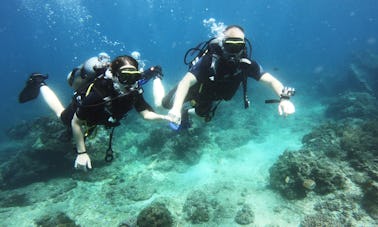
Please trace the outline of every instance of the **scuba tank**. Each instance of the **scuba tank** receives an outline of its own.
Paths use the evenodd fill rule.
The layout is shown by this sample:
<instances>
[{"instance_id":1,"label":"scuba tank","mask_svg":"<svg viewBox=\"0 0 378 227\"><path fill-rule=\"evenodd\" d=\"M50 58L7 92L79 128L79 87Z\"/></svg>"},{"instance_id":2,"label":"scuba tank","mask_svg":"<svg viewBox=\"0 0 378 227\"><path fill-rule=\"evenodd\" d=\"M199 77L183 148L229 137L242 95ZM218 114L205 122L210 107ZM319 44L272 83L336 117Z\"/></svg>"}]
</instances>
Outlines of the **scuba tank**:
<instances>
[{"instance_id":1,"label":"scuba tank","mask_svg":"<svg viewBox=\"0 0 378 227\"><path fill-rule=\"evenodd\" d=\"M92 57L87 60L82 64L75 68L68 74L67 79L69 86L76 90L91 82L97 77L102 74L106 71L110 64L110 56L104 52L103 52L98 55L99 56Z\"/></svg>"}]
</instances>

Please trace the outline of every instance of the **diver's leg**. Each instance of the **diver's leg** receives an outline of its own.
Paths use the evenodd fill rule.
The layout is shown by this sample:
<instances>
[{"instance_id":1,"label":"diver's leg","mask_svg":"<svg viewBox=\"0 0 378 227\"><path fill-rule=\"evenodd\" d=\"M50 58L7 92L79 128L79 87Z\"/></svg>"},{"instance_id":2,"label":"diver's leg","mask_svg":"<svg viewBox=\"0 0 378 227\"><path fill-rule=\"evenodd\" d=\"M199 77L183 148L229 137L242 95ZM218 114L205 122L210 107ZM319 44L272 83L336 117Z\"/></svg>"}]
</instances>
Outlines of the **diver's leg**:
<instances>
[{"instance_id":1,"label":"diver's leg","mask_svg":"<svg viewBox=\"0 0 378 227\"><path fill-rule=\"evenodd\" d=\"M29 77L27 81L25 86L19 95L19 101L20 103L24 103L32 100L38 97L39 93L42 93L42 95L45 101L48 105L55 113L58 117L59 118L64 109L63 105L61 103L58 98L52 90L46 85L45 81L48 77L49 76L38 73L32 73Z\"/></svg>"},{"instance_id":2,"label":"diver's leg","mask_svg":"<svg viewBox=\"0 0 378 227\"><path fill-rule=\"evenodd\" d=\"M200 103L192 101L191 106L189 105L185 105L187 106L183 108L181 115L181 124L183 128L196 128L201 127L204 123L209 122L211 118L209 118L212 107L212 101L206 102L200 102Z\"/></svg>"},{"instance_id":3,"label":"diver's leg","mask_svg":"<svg viewBox=\"0 0 378 227\"><path fill-rule=\"evenodd\" d=\"M171 109L172 108L175 97L175 95L177 88L177 84L173 89L169 91L169 92L162 100L162 107L167 109Z\"/></svg>"},{"instance_id":4,"label":"diver's leg","mask_svg":"<svg viewBox=\"0 0 378 227\"><path fill-rule=\"evenodd\" d=\"M154 102L156 107L162 107L162 102L165 95L165 90L163 86L162 81L161 79L157 77L153 81L153 90Z\"/></svg>"},{"instance_id":5,"label":"diver's leg","mask_svg":"<svg viewBox=\"0 0 378 227\"><path fill-rule=\"evenodd\" d=\"M41 91L42 96L47 104L55 113L58 118L60 118L62 111L63 113L64 108L60 101L54 92L46 85L42 85L40 88L40 93Z\"/></svg>"},{"instance_id":6,"label":"diver's leg","mask_svg":"<svg viewBox=\"0 0 378 227\"><path fill-rule=\"evenodd\" d=\"M203 101L196 103L194 110L195 111L191 110L190 109L189 113L194 114L198 117L202 119L206 122L209 122L211 119L213 114L212 113L212 109L213 105L212 101L205 100L207 101Z\"/></svg>"}]
</instances>

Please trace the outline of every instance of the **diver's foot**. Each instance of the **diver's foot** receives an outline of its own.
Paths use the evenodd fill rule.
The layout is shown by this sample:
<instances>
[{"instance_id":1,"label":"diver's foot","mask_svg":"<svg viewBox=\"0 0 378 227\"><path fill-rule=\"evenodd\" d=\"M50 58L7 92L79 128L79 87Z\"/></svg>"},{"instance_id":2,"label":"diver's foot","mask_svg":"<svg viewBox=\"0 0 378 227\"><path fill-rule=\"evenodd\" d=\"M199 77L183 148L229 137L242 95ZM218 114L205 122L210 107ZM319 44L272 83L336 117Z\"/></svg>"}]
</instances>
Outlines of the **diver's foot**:
<instances>
[{"instance_id":1,"label":"diver's foot","mask_svg":"<svg viewBox=\"0 0 378 227\"><path fill-rule=\"evenodd\" d=\"M41 86L46 85L45 81L48 77L49 76L37 73L33 73L29 78L26 83L26 85L23 89L19 95L19 101L20 103L24 103L34 99L39 96L40 88Z\"/></svg>"},{"instance_id":2,"label":"diver's foot","mask_svg":"<svg viewBox=\"0 0 378 227\"><path fill-rule=\"evenodd\" d=\"M44 75L39 73L32 73L34 74L30 75L29 80L27 82L28 85L29 83L34 85L35 86L39 86L46 85L45 80L48 79L48 75Z\"/></svg>"}]
</instances>

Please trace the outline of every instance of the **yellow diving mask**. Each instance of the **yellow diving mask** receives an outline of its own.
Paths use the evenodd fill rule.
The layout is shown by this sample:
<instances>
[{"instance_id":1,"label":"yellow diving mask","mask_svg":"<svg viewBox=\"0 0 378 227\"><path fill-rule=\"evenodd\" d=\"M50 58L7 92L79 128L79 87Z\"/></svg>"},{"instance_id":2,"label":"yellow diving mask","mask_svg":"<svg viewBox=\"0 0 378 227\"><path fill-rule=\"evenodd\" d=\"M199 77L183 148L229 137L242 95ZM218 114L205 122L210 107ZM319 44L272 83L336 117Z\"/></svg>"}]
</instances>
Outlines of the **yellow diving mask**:
<instances>
[{"instance_id":1,"label":"yellow diving mask","mask_svg":"<svg viewBox=\"0 0 378 227\"><path fill-rule=\"evenodd\" d=\"M120 83L126 85L132 85L136 83L137 81L141 79L141 72L137 70L133 67L127 66L122 66L116 74Z\"/></svg>"}]
</instances>

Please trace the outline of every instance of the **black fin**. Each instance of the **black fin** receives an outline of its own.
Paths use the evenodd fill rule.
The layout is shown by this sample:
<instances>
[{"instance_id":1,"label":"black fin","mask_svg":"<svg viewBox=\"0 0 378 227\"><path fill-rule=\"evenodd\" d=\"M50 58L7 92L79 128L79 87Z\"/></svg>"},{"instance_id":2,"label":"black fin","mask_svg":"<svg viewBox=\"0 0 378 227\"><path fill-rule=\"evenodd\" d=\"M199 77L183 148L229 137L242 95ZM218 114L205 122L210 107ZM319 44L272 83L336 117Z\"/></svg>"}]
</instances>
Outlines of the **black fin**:
<instances>
[{"instance_id":1,"label":"black fin","mask_svg":"<svg viewBox=\"0 0 378 227\"><path fill-rule=\"evenodd\" d=\"M24 103L34 99L38 97L40 91L40 87L45 84L44 79L45 81L48 77L49 76L37 73L33 73L29 78L27 82L26 81L26 85L23 89L19 95L19 103Z\"/></svg>"}]
</instances>

